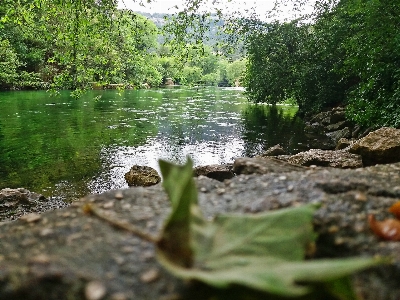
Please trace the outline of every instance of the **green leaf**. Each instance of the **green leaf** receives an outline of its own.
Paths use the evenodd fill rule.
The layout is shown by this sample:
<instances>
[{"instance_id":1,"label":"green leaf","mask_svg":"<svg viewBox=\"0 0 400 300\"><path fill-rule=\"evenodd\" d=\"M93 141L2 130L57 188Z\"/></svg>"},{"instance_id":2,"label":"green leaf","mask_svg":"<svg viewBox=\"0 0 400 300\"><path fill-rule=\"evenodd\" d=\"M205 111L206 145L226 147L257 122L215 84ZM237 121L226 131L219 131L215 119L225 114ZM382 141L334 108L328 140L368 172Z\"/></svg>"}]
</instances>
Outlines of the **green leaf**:
<instances>
[{"instance_id":1,"label":"green leaf","mask_svg":"<svg viewBox=\"0 0 400 300\"><path fill-rule=\"evenodd\" d=\"M159 160L160 169L164 180L163 184L172 205L172 211L166 223L163 234L158 244L159 249L161 249L167 258L182 267L190 267L193 262L193 257L192 248L190 244L191 240L190 233L191 215L190 211L192 204L197 204L197 190L193 180L193 164L190 158L185 166L175 166L165 161Z\"/></svg>"},{"instance_id":2,"label":"green leaf","mask_svg":"<svg viewBox=\"0 0 400 300\"><path fill-rule=\"evenodd\" d=\"M197 204L197 190L192 177L192 163L190 158L185 166L176 166L160 160L160 166L164 180L164 186L172 203L172 212L166 223L160 241L157 245L157 258L171 272L182 279L197 280L218 288L226 288L236 285L279 296L290 297L302 296L316 292L328 293L340 299L356 299L345 276L367 267L377 264L377 260L360 258L333 260L314 260L304 261L308 247L314 243L316 237L312 227L312 219L316 206L307 205L254 215L219 215L212 221L208 221L203 217Z\"/></svg>"}]
</instances>

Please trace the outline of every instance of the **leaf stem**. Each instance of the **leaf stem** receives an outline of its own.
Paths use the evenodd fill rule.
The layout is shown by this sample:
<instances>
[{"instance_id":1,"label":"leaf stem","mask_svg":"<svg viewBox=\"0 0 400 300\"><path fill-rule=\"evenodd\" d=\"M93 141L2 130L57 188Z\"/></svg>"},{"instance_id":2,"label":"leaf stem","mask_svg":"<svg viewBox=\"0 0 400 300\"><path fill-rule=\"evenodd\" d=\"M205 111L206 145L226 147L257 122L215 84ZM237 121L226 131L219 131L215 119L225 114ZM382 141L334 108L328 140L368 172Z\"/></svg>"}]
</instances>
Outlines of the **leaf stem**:
<instances>
[{"instance_id":1,"label":"leaf stem","mask_svg":"<svg viewBox=\"0 0 400 300\"><path fill-rule=\"evenodd\" d=\"M106 215L103 210L100 209L93 204L88 203L83 206L83 210L85 213L89 213L103 220L120 229L121 229L125 230L142 239L151 243L156 244L159 240L159 238L147 232L140 229L134 225L130 223L124 221L120 221L112 218Z\"/></svg>"}]
</instances>

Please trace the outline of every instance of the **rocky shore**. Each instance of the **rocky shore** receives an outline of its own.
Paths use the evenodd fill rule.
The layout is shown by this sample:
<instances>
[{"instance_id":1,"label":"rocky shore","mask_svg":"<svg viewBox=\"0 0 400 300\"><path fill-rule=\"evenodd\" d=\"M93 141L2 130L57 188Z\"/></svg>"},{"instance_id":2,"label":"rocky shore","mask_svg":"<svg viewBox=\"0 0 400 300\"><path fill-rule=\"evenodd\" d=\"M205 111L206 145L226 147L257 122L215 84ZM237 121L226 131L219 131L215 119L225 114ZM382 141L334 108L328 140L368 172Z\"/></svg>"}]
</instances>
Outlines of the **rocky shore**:
<instances>
[{"instance_id":1,"label":"rocky shore","mask_svg":"<svg viewBox=\"0 0 400 300\"><path fill-rule=\"evenodd\" d=\"M148 187L133 187L85 197L67 207L62 208L63 204L45 204L44 199L22 200L0 197L0 277L0 299L85 299L92 300L109 299L113 300L134 299L209 299L218 292L209 288L179 281L164 271L155 259L153 246L94 217L84 214L82 207L85 203L94 203L106 211L114 218L128 221L157 235L170 209L168 200L160 184ZM361 139L350 141L341 150L330 150L316 149L290 156L280 151L272 151L253 158L238 158L233 165L221 166L206 166L195 170L200 205L207 218L226 212L250 214L308 203L317 203L321 205L314 217L314 228L319 235L314 259L325 257L372 256L391 256L392 264L367 270L353 276L353 282L360 299L400 299L400 241L383 241L370 230L367 218L370 213L378 219L391 218L388 208L400 199L400 131L392 128L383 128L365 135ZM10 214L9 206L16 213ZM30 206L32 213L27 215Z\"/></svg>"}]
</instances>

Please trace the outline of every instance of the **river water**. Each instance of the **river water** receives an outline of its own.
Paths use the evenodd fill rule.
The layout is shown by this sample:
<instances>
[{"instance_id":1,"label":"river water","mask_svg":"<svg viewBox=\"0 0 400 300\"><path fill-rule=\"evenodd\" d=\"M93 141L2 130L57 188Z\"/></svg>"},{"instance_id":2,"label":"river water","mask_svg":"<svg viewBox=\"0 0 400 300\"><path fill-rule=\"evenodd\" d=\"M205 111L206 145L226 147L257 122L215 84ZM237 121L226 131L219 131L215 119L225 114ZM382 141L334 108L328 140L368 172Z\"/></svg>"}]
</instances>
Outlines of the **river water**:
<instances>
[{"instance_id":1,"label":"river water","mask_svg":"<svg viewBox=\"0 0 400 300\"><path fill-rule=\"evenodd\" d=\"M79 99L70 98L68 91L54 98L44 91L0 92L0 189L23 187L51 198L56 197L68 201L92 193L99 193L107 190L127 187L124 176L133 164L145 165L158 169L158 159L164 159L182 164L189 155L196 165L219 164L233 162L236 157L253 156L279 143L290 153L300 152L304 139L302 121L295 117L296 107L257 105L248 103L242 91L237 89L200 87L196 88L185 88L114 91L91 91Z\"/></svg>"}]
</instances>

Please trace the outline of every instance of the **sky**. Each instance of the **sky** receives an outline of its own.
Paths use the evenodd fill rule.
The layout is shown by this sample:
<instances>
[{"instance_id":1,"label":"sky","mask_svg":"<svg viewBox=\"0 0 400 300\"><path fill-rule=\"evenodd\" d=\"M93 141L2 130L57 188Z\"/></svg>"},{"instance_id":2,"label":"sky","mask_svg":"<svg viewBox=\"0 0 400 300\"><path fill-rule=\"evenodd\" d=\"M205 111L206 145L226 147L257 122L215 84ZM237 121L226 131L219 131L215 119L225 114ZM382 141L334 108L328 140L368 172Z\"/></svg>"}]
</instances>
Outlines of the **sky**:
<instances>
[{"instance_id":1,"label":"sky","mask_svg":"<svg viewBox=\"0 0 400 300\"><path fill-rule=\"evenodd\" d=\"M177 12L177 9L173 7L177 5L177 6L181 8L184 1L182 0L154 0L153 3L142 6L139 4L140 0L119 0L119 8L127 8L136 11L151 13L172 13ZM226 1L227 5L220 6L221 8L225 6L224 12L228 12L228 13L236 11L236 10L244 13L246 9L251 9L252 7L256 7L256 12L261 16L265 16L266 12L273 8L273 0L232 0L230 3ZM287 8L282 17L290 14L290 8ZM214 1L210 0L203 2L208 2L210 7ZM228 11L226 11L226 7L228 7ZM146 0L142 1L146 3Z\"/></svg>"}]
</instances>

